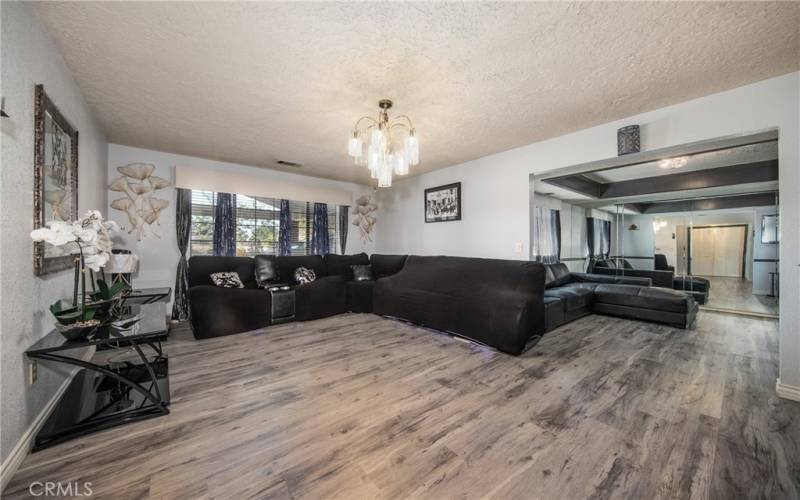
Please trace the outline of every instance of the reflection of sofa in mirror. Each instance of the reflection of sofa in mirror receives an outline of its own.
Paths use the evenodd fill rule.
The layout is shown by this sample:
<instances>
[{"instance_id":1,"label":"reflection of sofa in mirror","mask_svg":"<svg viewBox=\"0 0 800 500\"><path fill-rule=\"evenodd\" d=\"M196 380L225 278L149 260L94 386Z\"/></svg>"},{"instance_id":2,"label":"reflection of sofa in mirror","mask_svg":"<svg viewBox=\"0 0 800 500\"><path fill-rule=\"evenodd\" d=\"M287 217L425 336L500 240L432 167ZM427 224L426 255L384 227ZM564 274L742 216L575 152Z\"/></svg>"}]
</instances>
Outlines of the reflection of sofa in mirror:
<instances>
[{"instance_id":1,"label":"reflection of sofa in mirror","mask_svg":"<svg viewBox=\"0 0 800 500\"><path fill-rule=\"evenodd\" d=\"M704 278L693 276L676 276L673 269L656 269L652 270L634 269L626 259L615 258L613 259L602 259L590 261L587 273L610 275L620 275L645 278L651 279L653 286L684 291L692 295L697 303L706 304L710 290L710 282Z\"/></svg>"},{"instance_id":2,"label":"reflection of sofa in mirror","mask_svg":"<svg viewBox=\"0 0 800 500\"><path fill-rule=\"evenodd\" d=\"M662 254L654 254L654 270L661 270L670 271L674 272L675 270L674 266L669 265L666 255Z\"/></svg>"}]
</instances>

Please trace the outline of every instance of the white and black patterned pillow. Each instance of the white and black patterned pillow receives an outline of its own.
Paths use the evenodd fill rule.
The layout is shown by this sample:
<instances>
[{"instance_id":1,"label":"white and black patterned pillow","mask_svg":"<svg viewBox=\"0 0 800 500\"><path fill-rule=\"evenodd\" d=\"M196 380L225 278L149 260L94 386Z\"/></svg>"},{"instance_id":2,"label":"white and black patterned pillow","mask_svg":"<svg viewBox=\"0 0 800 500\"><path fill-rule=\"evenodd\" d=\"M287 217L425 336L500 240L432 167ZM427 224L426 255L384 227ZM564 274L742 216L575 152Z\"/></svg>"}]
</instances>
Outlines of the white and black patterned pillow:
<instances>
[{"instance_id":1,"label":"white and black patterned pillow","mask_svg":"<svg viewBox=\"0 0 800 500\"><path fill-rule=\"evenodd\" d=\"M220 272L216 273L213 273L209 276L214 284L219 287L230 288L243 288L244 286L238 273L236 272Z\"/></svg>"},{"instance_id":2,"label":"white and black patterned pillow","mask_svg":"<svg viewBox=\"0 0 800 500\"><path fill-rule=\"evenodd\" d=\"M295 270L294 275L295 281L299 284L303 284L313 282L316 278L315 273L313 270L302 267L299 267Z\"/></svg>"}]
</instances>

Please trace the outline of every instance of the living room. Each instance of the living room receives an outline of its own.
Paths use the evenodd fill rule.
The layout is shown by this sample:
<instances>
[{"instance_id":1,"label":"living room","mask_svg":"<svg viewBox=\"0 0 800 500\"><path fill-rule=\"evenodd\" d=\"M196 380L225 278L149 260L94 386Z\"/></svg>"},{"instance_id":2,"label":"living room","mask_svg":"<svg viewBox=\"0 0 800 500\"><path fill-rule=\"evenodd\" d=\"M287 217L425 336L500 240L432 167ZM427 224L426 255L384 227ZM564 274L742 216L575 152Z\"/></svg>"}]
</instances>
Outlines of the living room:
<instances>
[{"instance_id":1,"label":"living room","mask_svg":"<svg viewBox=\"0 0 800 500\"><path fill-rule=\"evenodd\" d=\"M0 449L3 497L190 498L472 498L800 497L800 224L800 2L528 3L2 2L2 237Z\"/></svg>"}]
</instances>

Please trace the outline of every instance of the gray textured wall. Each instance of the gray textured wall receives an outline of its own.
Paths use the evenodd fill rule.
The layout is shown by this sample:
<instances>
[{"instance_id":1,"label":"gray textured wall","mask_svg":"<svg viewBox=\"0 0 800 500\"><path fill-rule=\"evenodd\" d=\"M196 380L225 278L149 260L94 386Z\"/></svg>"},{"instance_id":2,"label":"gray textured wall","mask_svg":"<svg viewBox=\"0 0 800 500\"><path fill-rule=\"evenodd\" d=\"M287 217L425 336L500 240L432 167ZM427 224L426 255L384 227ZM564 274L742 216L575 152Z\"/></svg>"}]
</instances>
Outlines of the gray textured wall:
<instances>
[{"instance_id":1,"label":"gray textured wall","mask_svg":"<svg viewBox=\"0 0 800 500\"><path fill-rule=\"evenodd\" d=\"M33 101L35 84L42 83L47 93L67 118L79 131L79 211L95 208L104 211L106 206L107 158L107 143L55 45L38 20L31 4L3 2L0 8L2 23L2 93L5 98L5 109L11 118L2 118L2 167L0 171L2 218L0 230L0 274L3 280L0 295L0 430L0 456L4 462L25 431L64 380L65 374L44 365L40 366L38 383L30 386L27 379L27 361L23 353L32 344L52 328L53 322L47 310L48 305L57 299L71 296L72 273L65 270L42 279L34 277L32 266L32 245L29 236L33 223Z\"/></svg>"}]
</instances>

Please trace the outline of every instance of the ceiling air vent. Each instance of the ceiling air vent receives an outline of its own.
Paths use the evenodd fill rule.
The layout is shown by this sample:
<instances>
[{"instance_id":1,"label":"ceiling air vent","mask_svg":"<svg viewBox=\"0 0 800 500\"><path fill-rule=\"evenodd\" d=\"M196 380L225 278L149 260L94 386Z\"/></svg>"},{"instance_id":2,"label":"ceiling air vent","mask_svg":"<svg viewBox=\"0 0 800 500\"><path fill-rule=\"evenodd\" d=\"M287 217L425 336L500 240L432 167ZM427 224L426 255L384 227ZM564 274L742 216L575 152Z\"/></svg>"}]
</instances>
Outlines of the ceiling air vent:
<instances>
[{"instance_id":1,"label":"ceiling air vent","mask_svg":"<svg viewBox=\"0 0 800 500\"><path fill-rule=\"evenodd\" d=\"M294 162L281 160L277 160L277 164L290 167L298 168L302 167L302 164Z\"/></svg>"}]
</instances>

